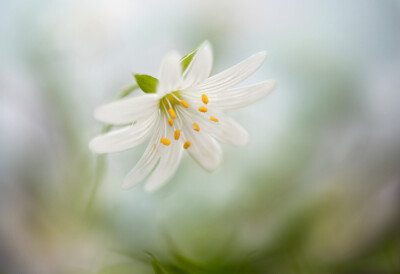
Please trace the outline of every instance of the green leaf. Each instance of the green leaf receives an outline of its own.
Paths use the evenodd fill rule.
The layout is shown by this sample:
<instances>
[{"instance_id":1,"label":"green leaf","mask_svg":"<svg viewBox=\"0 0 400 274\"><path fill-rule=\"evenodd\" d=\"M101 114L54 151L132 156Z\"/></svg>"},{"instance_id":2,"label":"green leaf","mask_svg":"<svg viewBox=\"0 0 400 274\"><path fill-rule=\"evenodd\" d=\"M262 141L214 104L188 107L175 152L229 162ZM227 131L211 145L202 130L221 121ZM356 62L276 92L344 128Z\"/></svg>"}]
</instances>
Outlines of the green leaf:
<instances>
[{"instance_id":1,"label":"green leaf","mask_svg":"<svg viewBox=\"0 0 400 274\"><path fill-rule=\"evenodd\" d=\"M134 76L136 80L138 85L143 92L148 93L154 93L156 92L156 88L159 80L149 75L141 74L135 74Z\"/></svg>"}]
</instances>

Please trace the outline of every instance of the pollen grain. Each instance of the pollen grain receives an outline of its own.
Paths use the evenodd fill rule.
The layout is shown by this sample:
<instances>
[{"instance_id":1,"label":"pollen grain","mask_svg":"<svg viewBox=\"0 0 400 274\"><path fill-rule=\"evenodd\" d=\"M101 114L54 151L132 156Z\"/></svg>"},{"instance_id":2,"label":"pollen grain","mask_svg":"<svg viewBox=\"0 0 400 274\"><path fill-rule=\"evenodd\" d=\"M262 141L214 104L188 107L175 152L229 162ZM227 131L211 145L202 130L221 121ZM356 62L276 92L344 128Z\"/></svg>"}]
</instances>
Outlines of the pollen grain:
<instances>
[{"instance_id":1,"label":"pollen grain","mask_svg":"<svg viewBox=\"0 0 400 274\"><path fill-rule=\"evenodd\" d=\"M187 102L183 100L181 100L181 105L186 108L188 108L189 107Z\"/></svg>"},{"instance_id":2,"label":"pollen grain","mask_svg":"<svg viewBox=\"0 0 400 274\"><path fill-rule=\"evenodd\" d=\"M169 146L171 142L170 141L169 139L165 138L161 138L160 141L163 145L168 146Z\"/></svg>"},{"instance_id":3,"label":"pollen grain","mask_svg":"<svg viewBox=\"0 0 400 274\"><path fill-rule=\"evenodd\" d=\"M204 94L202 94L202 100L204 104L208 104L208 97Z\"/></svg>"},{"instance_id":4,"label":"pollen grain","mask_svg":"<svg viewBox=\"0 0 400 274\"><path fill-rule=\"evenodd\" d=\"M190 141L186 141L183 146L185 150L186 149L189 148L191 145Z\"/></svg>"},{"instance_id":5,"label":"pollen grain","mask_svg":"<svg viewBox=\"0 0 400 274\"><path fill-rule=\"evenodd\" d=\"M208 111L208 109L206 107L202 106L198 108L199 111L204 113Z\"/></svg>"},{"instance_id":6,"label":"pollen grain","mask_svg":"<svg viewBox=\"0 0 400 274\"><path fill-rule=\"evenodd\" d=\"M193 123L194 130L199 131L200 131L200 128L198 124L197 123Z\"/></svg>"},{"instance_id":7,"label":"pollen grain","mask_svg":"<svg viewBox=\"0 0 400 274\"><path fill-rule=\"evenodd\" d=\"M168 122L171 127L173 124L173 120L170 118L168 118Z\"/></svg>"},{"instance_id":8,"label":"pollen grain","mask_svg":"<svg viewBox=\"0 0 400 274\"><path fill-rule=\"evenodd\" d=\"M210 119L210 120L214 122L216 122L220 121L216 118L211 116Z\"/></svg>"},{"instance_id":9,"label":"pollen grain","mask_svg":"<svg viewBox=\"0 0 400 274\"><path fill-rule=\"evenodd\" d=\"M171 117L175 119L176 118L176 114L174 110L171 108L169 108L168 111Z\"/></svg>"},{"instance_id":10,"label":"pollen grain","mask_svg":"<svg viewBox=\"0 0 400 274\"><path fill-rule=\"evenodd\" d=\"M174 133L174 136L175 140L179 140L180 134L180 130L178 129L176 129Z\"/></svg>"}]
</instances>

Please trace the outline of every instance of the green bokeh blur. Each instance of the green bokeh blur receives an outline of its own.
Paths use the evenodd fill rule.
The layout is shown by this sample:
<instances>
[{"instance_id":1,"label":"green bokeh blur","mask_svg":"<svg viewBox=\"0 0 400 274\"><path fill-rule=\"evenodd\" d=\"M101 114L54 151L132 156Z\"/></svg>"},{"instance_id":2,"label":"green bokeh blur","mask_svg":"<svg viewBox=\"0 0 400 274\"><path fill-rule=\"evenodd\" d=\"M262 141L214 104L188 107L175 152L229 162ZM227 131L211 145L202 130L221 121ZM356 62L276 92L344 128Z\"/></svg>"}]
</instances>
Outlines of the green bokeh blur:
<instances>
[{"instance_id":1,"label":"green bokeh blur","mask_svg":"<svg viewBox=\"0 0 400 274\"><path fill-rule=\"evenodd\" d=\"M73 273L335 273L400 273L400 2L395 0L315 1L204 0L186 1L84 0L56 1L0 0L0 273L66 274ZM158 192L146 193L142 184L128 191L120 188L123 179L144 152L145 144L132 150L100 158L88 151L88 143L103 127L91 117L95 107L117 98L125 87L134 84L133 72L156 76L162 56L172 48L184 55L205 40L212 42L214 56L213 75L262 50L269 52L266 62L245 84L271 79L278 81L278 88L267 98L248 108L231 113L251 134L249 146L236 148L224 144L224 162L217 171L210 174L203 170L189 157L185 157L173 179ZM101 185L92 201L90 197L97 181Z\"/></svg>"}]
</instances>

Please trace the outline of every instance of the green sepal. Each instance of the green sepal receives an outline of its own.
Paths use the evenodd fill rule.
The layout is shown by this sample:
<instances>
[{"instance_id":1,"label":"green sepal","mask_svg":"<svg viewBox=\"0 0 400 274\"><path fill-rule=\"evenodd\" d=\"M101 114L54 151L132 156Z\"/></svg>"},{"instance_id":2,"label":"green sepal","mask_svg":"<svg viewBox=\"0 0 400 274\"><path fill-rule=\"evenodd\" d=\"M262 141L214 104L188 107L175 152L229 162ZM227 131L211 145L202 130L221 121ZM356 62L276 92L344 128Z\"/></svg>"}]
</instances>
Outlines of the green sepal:
<instances>
[{"instance_id":1,"label":"green sepal","mask_svg":"<svg viewBox=\"0 0 400 274\"><path fill-rule=\"evenodd\" d=\"M149 75L141 74L134 74L134 76L138 85L143 92L148 93L156 93L157 83L158 85L158 79L153 77Z\"/></svg>"},{"instance_id":2,"label":"green sepal","mask_svg":"<svg viewBox=\"0 0 400 274\"><path fill-rule=\"evenodd\" d=\"M204 41L203 43L198 46L198 47L187 54L180 60L180 62L182 66L182 72L185 72L186 68L187 69L191 62L193 58L203 44L207 42L208 41Z\"/></svg>"},{"instance_id":3,"label":"green sepal","mask_svg":"<svg viewBox=\"0 0 400 274\"><path fill-rule=\"evenodd\" d=\"M191 62L195 54L197 53L198 49L198 48L194 50L185 55L181 60L182 69L183 73L187 68Z\"/></svg>"}]
</instances>

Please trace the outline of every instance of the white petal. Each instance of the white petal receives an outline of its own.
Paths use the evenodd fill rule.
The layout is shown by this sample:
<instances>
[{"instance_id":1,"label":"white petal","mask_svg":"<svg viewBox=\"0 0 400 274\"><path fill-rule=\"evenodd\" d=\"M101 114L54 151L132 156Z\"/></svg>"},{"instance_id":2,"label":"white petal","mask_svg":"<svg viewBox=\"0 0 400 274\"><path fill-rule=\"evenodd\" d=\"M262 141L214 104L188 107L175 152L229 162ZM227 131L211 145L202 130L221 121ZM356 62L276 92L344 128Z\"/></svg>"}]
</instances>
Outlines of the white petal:
<instances>
[{"instance_id":1,"label":"white petal","mask_svg":"<svg viewBox=\"0 0 400 274\"><path fill-rule=\"evenodd\" d=\"M162 133L161 127L162 123L161 119L157 125L157 129L155 133L151 139L143 155L139 161L135 166L129 173L125 178L122 185L122 188L126 189L131 187L144 180L149 174L153 169L157 163L160 157L159 149L161 145L159 141L161 137Z\"/></svg>"},{"instance_id":2,"label":"white petal","mask_svg":"<svg viewBox=\"0 0 400 274\"><path fill-rule=\"evenodd\" d=\"M247 144L249 140L249 135L247 131L239 124L233 119L221 112L214 111L209 109L206 115L190 109L183 109L179 111L185 115L190 117L199 124L202 133L212 135L221 140L232 145L239 146L243 146ZM218 122L210 121L210 116L218 119Z\"/></svg>"},{"instance_id":3,"label":"white petal","mask_svg":"<svg viewBox=\"0 0 400 274\"><path fill-rule=\"evenodd\" d=\"M145 190L150 191L156 190L162 186L173 176L177 169L179 165L181 160L182 150L182 146L181 142L171 139L171 145L164 148L164 152L157 167L148 180L145 185Z\"/></svg>"},{"instance_id":4,"label":"white petal","mask_svg":"<svg viewBox=\"0 0 400 274\"><path fill-rule=\"evenodd\" d=\"M236 65L209 78L202 83L195 87L196 90L210 94L226 89L239 83L243 81L258 69L264 61L266 56L266 52L261 52L256 54Z\"/></svg>"},{"instance_id":5,"label":"white petal","mask_svg":"<svg viewBox=\"0 0 400 274\"><path fill-rule=\"evenodd\" d=\"M274 90L276 86L276 82L271 80L263 82L254 85L228 90L223 91L218 93L213 96L209 96L210 103L209 106L222 111L227 111L247 106L260 100Z\"/></svg>"},{"instance_id":6,"label":"white petal","mask_svg":"<svg viewBox=\"0 0 400 274\"><path fill-rule=\"evenodd\" d=\"M172 51L167 53L163 59L161 63L159 75L159 82L157 87L157 91L162 97L166 93L174 90L179 85L181 77L182 71L180 61L180 55L176 51Z\"/></svg>"},{"instance_id":7,"label":"white petal","mask_svg":"<svg viewBox=\"0 0 400 274\"><path fill-rule=\"evenodd\" d=\"M202 167L208 171L212 171L216 169L220 164L222 160L222 151L220 145L210 136L201 129L198 133L192 129L191 125L185 127L185 134L186 138L190 141L191 145L187 150L191 157L199 163Z\"/></svg>"},{"instance_id":8,"label":"white petal","mask_svg":"<svg viewBox=\"0 0 400 274\"><path fill-rule=\"evenodd\" d=\"M205 41L201 46L193 58L193 59L186 70L184 74L184 86L190 86L195 85L203 81L208 78L211 72L212 67L213 63L213 56L211 46L209 42Z\"/></svg>"},{"instance_id":9,"label":"white petal","mask_svg":"<svg viewBox=\"0 0 400 274\"><path fill-rule=\"evenodd\" d=\"M121 151L129 149L142 143L149 135L153 130L156 124L156 120L159 114L155 112L147 119L136 122L136 124L112 131L102 135L97 136L89 143L89 147L93 152L101 154L104 153L112 153Z\"/></svg>"},{"instance_id":10,"label":"white petal","mask_svg":"<svg viewBox=\"0 0 400 274\"><path fill-rule=\"evenodd\" d=\"M148 94L144 95L126 99L116 101L100 107L96 108L94 112L94 116L97 120L105 123L117 125L121 125L131 123L140 119L147 117L153 113L157 111L158 106L159 102L159 96L155 94Z\"/></svg>"},{"instance_id":11,"label":"white petal","mask_svg":"<svg viewBox=\"0 0 400 274\"><path fill-rule=\"evenodd\" d=\"M233 119L225 115L220 114L217 116L219 120L216 124L218 124L211 133L218 138L230 144L237 146L243 146L247 144L249 140L249 135L247 131L239 124Z\"/></svg>"}]
</instances>

